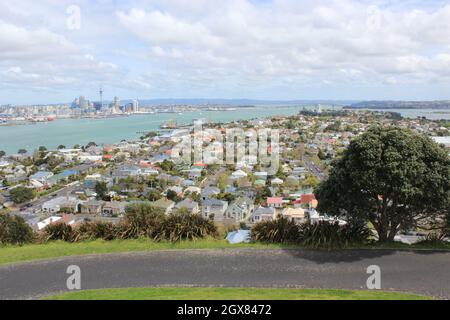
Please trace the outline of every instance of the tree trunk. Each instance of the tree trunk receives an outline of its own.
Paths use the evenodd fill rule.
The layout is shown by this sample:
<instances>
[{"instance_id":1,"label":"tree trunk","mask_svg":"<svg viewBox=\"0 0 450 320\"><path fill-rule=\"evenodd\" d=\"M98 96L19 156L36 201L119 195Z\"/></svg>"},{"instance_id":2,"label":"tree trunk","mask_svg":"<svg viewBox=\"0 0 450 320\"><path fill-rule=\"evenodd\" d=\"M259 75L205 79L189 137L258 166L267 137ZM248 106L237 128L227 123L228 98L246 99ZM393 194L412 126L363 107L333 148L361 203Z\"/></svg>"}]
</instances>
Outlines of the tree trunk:
<instances>
[{"instance_id":1,"label":"tree trunk","mask_svg":"<svg viewBox=\"0 0 450 320\"><path fill-rule=\"evenodd\" d=\"M378 241L381 242L387 242L389 241L388 236L388 230L383 226L379 224L374 224L374 226L378 234Z\"/></svg>"}]
</instances>

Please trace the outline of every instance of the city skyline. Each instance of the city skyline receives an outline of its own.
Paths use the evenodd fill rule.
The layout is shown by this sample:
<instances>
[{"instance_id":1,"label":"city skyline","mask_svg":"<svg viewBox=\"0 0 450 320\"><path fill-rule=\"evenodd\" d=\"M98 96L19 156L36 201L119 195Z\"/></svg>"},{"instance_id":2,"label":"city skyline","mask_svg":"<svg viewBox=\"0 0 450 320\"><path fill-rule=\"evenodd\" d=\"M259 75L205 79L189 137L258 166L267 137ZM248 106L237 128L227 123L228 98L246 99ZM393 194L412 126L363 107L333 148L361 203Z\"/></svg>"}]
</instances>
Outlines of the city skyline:
<instances>
[{"instance_id":1,"label":"city skyline","mask_svg":"<svg viewBox=\"0 0 450 320\"><path fill-rule=\"evenodd\" d=\"M37 4L31 1L19 0L13 3L0 3L0 104L43 104L68 102L81 94L95 101L99 99L99 87L104 88L106 101L116 96L132 99L171 98L281 100L450 100L448 89L450 82L450 5L445 1L359 1L355 0L314 2L286 0L178 1L143 0L123 1L42 1Z\"/></svg>"}]
</instances>

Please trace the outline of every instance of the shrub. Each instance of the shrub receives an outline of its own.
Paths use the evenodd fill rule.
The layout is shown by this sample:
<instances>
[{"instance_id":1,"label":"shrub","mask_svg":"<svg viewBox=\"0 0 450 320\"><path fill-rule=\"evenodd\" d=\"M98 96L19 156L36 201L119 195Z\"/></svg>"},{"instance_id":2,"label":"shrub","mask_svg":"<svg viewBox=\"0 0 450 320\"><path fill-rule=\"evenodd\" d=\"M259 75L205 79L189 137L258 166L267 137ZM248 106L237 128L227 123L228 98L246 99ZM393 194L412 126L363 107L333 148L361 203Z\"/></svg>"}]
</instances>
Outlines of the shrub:
<instances>
[{"instance_id":1,"label":"shrub","mask_svg":"<svg viewBox=\"0 0 450 320\"><path fill-rule=\"evenodd\" d=\"M69 242L73 241L73 237L74 235L72 227L63 222L58 222L56 223L50 224L44 229L43 234L44 241L49 241L60 240Z\"/></svg>"},{"instance_id":2,"label":"shrub","mask_svg":"<svg viewBox=\"0 0 450 320\"><path fill-rule=\"evenodd\" d=\"M434 247L444 245L450 243L446 241L447 235L443 232L432 232L428 234L427 235L424 239L416 244L430 246Z\"/></svg>"},{"instance_id":3,"label":"shrub","mask_svg":"<svg viewBox=\"0 0 450 320\"><path fill-rule=\"evenodd\" d=\"M16 216L12 216L8 214L0 214L0 244L17 244L22 245L28 243L32 241L34 237L33 232L31 228L25 221L22 217Z\"/></svg>"},{"instance_id":4,"label":"shrub","mask_svg":"<svg viewBox=\"0 0 450 320\"><path fill-rule=\"evenodd\" d=\"M367 225L366 221L354 221L350 220L345 226L341 227L341 234L344 241L346 245L353 243L366 243L372 235L371 231Z\"/></svg>"},{"instance_id":5,"label":"shrub","mask_svg":"<svg viewBox=\"0 0 450 320\"><path fill-rule=\"evenodd\" d=\"M148 203L141 203L130 205L126 208L126 212L124 220L118 230L120 238L125 239L144 237L148 237L153 239L157 239L160 237L162 224L165 218L164 212L160 209L154 207Z\"/></svg>"},{"instance_id":6,"label":"shrub","mask_svg":"<svg viewBox=\"0 0 450 320\"><path fill-rule=\"evenodd\" d=\"M159 238L161 240L168 240L172 242L177 242L183 240L194 240L207 237L208 236L216 236L217 232L217 228L211 220L203 218L201 215L185 213L186 212L181 212L169 216L164 219Z\"/></svg>"},{"instance_id":7,"label":"shrub","mask_svg":"<svg viewBox=\"0 0 450 320\"><path fill-rule=\"evenodd\" d=\"M101 239L104 240L109 241L113 240L117 238L117 232L118 230L114 224L107 222L84 222L73 230L73 241L76 242L80 241Z\"/></svg>"},{"instance_id":8,"label":"shrub","mask_svg":"<svg viewBox=\"0 0 450 320\"><path fill-rule=\"evenodd\" d=\"M338 248L344 246L345 242L341 232L341 228L337 222L336 223L322 222L312 224L305 224L301 226L302 242L305 246L313 248Z\"/></svg>"},{"instance_id":9,"label":"shrub","mask_svg":"<svg viewBox=\"0 0 450 320\"><path fill-rule=\"evenodd\" d=\"M279 217L278 219L269 221L265 221L257 223L252 229L251 236L254 241L258 241L268 243L298 243L301 239L301 234L299 225L292 221L284 217Z\"/></svg>"}]
</instances>

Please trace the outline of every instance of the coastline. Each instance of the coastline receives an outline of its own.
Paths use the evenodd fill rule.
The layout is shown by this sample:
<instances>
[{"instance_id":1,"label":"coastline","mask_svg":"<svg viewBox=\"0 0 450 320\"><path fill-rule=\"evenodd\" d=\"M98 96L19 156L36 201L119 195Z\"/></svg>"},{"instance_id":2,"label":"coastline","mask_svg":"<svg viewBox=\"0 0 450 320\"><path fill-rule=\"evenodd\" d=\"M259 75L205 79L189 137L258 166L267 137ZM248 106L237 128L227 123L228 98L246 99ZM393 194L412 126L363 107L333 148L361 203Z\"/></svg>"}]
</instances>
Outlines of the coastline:
<instances>
[{"instance_id":1,"label":"coastline","mask_svg":"<svg viewBox=\"0 0 450 320\"><path fill-rule=\"evenodd\" d=\"M4 150L8 154L14 154L21 148L31 151L36 149L40 146L45 146L50 150L62 144L68 147L77 144L86 144L93 141L100 145L105 144L116 143L122 140L131 140L138 139L140 132L158 131L162 125L172 120L181 124L191 123L196 119L205 119L220 123L226 123L241 120L261 119L277 115L284 116L295 115L304 108L308 109L312 106L288 106L282 107L256 106L252 108L238 109L234 111L192 111L180 113L143 113L95 117L78 117L45 122L38 122L16 125L0 125L0 150ZM443 115L440 110L421 110L419 115L417 109L404 109L402 115L406 118L417 118L417 116L424 116L431 120L437 120L441 118L445 120L450 120L450 111ZM393 112L397 109L368 111ZM360 110L352 109L352 111L364 111Z\"/></svg>"}]
</instances>

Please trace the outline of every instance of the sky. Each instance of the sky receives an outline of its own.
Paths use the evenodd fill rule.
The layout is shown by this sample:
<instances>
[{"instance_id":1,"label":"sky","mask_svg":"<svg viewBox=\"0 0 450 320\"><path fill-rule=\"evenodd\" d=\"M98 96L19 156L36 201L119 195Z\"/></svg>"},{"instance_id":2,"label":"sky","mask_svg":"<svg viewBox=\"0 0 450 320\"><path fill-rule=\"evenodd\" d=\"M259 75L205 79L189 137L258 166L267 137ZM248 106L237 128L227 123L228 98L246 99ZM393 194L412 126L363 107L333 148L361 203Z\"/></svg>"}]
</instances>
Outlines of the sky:
<instances>
[{"instance_id":1,"label":"sky","mask_svg":"<svg viewBox=\"0 0 450 320\"><path fill-rule=\"evenodd\" d=\"M98 88L103 87L106 101L118 96L123 99L206 98L281 100L450 100L450 1L382 0L174 0L16 0L0 2L0 104L31 104L69 102L82 95L92 100L99 100Z\"/></svg>"}]
</instances>

